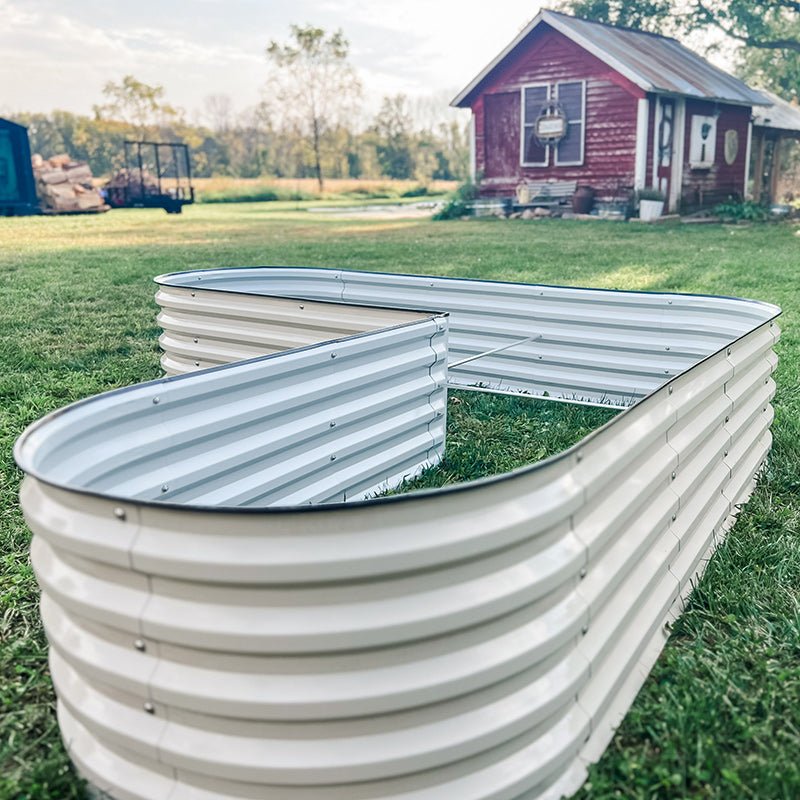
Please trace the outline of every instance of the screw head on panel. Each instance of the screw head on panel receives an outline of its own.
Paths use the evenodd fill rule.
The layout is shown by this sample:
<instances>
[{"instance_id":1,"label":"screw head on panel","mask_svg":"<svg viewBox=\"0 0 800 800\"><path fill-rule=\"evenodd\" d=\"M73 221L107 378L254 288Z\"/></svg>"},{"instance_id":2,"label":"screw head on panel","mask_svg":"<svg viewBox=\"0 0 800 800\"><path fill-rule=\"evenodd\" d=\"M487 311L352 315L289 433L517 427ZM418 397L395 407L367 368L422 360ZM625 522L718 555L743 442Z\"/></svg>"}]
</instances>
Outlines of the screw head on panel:
<instances>
[{"instance_id":1,"label":"screw head on panel","mask_svg":"<svg viewBox=\"0 0 800 800\"><path fill-rule=\"evenodd\" d=\"M676 473L674 470L671 474L671 479L674 480L676 479Z\"/></svg>"},{"instance_id":2,"label":"screw head on panel","mask_svg":"<svg viewBox=\"0 0 800 800\"><path fill-rule=\"evenodd\" d=\"M195 337L194 339L193 337L193 341L196 345L199 341L199 339Z\"/></svg>"},{"instance_id":3,"label":"screw head on panel","mask_svg":"<svg viewBox=\"0 0 800 800\"><path fill-rule=\"evenodd\" d=\"M169 489L169 485L167 484L163 484L161 487L161 491L162 493L166 493Z\"/></svg>"},{"instance_id":4,"label":"screw head on panel","mask_svg":"<svg viewBox=\"0 0 800 800\"><path fill-rule=\"evenodd\" d=\"M305 307L304 304L300 304L299 307L300 310L304 310Z\"/></svg>"},{"instance_id":5,"label":"screw head on panel","mask_svg":"<svg viewBox=\"0 0 800 800\"><path fill-rule=\"evenodd\" d=\"M333 454L330 457L331 462L336 460L336 456L337 455Z\"/></svg>"},{"instance_id":6,"label":"screw head on panel","mask_svg":"<svg viewBox=\"0 0 800 800\"><path fill-rule=\"evenodd\" d=\"M587 569L584 567L580 569L579 575L580 579L584 579L586 577L587 573Z\"/></svg>"},{"instance_id":7,"label":"screw head on panel","mask_svg":"<svg viewBox=\"0 0 800 800\"><path fill-rule=\"evenodd\" d=\"M665 346L665 350L668 351L670 350L670 346Z\"/></svg>"},{"instance_id":8,"label":"screw head on panel","mask_svg":"<svg viewBox=\"0 0 800 800\"><path fill-rule=\"evenodd\" d=\"M582 625L581 631L582 635L586 635L588 631L588 625L584 625L583 627Z\"/></svg>"},{"instance_id":9,"label":"screw head on panel","mask_svg":"<svg viewBox=\"0 0 800 800\"><path fill-rule=\"evenodd\" d=\"M728 455L728 450L725 450L724 453L724 457L727 457Z\"/></svg>"},{"instance_id":10,"label":"screw head on panel","mask_svg":"<svg viewBox=\"0 0 800 800\"><path fill-rule=\"evenodd\" d=\"M157 406L160 402L160 398L157 396L152 399L152 403Z\"/></svg>"},{"instance_id":11,"label":"screw head on panel","mask_svg":"<svg viewBox=\"0 0 800 800\"><path fill-rule=\"evenodd\" d=\"M673 394L673 388L674 387L670 386L668 388L668 394L671 395Z\"/></svg>"},{"instance_id":12,"label":"screw head on panel","mask_svg":"<svg viewBox=\"0 0 800 800\"><path fill-rule=\"evenodd\" d=\"M143 704L143 706L144 710L149 714L155 714L155 708L154 704L148 701Z\"/></svg>"},{"instance_id":13,"label":"screw head on panel","mask_svg":"<svg viewBox=\"0 0 800 800\"><path fill-rule=\"evenodd\" d=\"M335 359L337 356L338 355L334 352L333 351L330 355L331 359Z\"/></svg>"},{"instance_id":14,"label":"screw head on panel","mask_svg":"<svg viewBox=\"0 0 800 800\"><path fill-rule=\"evenodd\" d=\"M725 423L728 423L730 419L729 416L726 416L724 420Z\"/></svg>"},{"instance_id":15,"label":"screw head on panel","mask_svg":"<svg viewBox=\"0 0 800 800\"><path fill-rule=\"evenodd\" d=\"M119 519L124 521L126 518L126 511L121 507L115 507L113 512L115 517Z\"/></svg>"},{"instance_id":16,"label":"screw head on panel","mask_svg":"<svg viewBox=\"0 0 800 800\"><path fill-rule=\"evenodd\" d=\"M726 351L726 353L729 357L731 354L731 349L729 346Z\"/></svg>"},{"instance_id":17,"label":"screw head on panel","mask_svg":"<svg viewBox=\"0 0 800 800\"><path fill-rule=\"evenodd\" d=\"M337 421L334 420L330 421L329 426L331 428L335 428L337 423L335 422Z\"/></svg>"},{"instance_id":18,"label":"screw head on panel","mask_svg":"<svg viewBox=\"0 0 800 800\"><path fill-rule=\"evenodd\" d=\"M677 516L676 514L672 514L671 518L672 522L675 522L677 518Z\"/></svg>"},{"instance_id":19,"label":"screw head on panel","mask_svg":"<svg viewBox=\"0 0 800 800\"><path fill-rule=\"evenodd\" d=\"M195 292L191 292L191 297L195 297L196 296Z\"/></svg>"},{"instance_id":20,"label":"screw head on panel","mask_svg":"<svg viewBox=\"0 0 800 800\"><path fill-rule=\"evenodd\" d=\"M141 652L146 652L146 646L145 642L141 639L137 639L133 642L135 649Z\"/></svg>"},{"instance_id":21,"label":"screw head on panel","mask_svg":"<svg viewBox=\"0 0 800 800\"><path fill-rule=\"evenodd\" d=\"M195 366L199 367L200 366L200 362L198 361L196 361L194 362Z\"/></svg>"},{"instance_id":22,"label":"screw head on panel","mask_svg":"<svg viewBox=\"0 0 800 800\"><path fill-rule=\"evenodd\" d=\"M584 456L582 451L578 451L576 454L576 459L578 463L582 462Z\"/></svg>"}]
</instances>

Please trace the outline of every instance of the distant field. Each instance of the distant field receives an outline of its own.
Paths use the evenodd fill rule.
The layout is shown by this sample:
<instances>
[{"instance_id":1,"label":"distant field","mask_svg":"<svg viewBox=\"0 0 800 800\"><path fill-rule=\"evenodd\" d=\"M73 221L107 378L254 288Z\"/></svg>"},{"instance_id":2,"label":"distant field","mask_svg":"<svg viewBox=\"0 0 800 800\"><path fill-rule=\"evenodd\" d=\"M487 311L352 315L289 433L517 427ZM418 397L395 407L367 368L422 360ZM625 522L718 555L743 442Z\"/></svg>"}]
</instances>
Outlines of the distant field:
<instances>
[{"instance_id":1,"label":"distant field","mask_svg":"<svg viewBox=\"0 0 800 800\"><path fill-rule=\"evenodd\" d=\"M579 798L583 800L685 800L794 800L800 797L800 299L800 242L793 224L744 227L671 223L655 226L611 222L478 220L443 222L415 219L345 219L303 211L313 204L276 202L192 206L179 217L152 210L125 210L92 217L0 219L0 571L0 800L77 800L84 795L59 738L37 604L38 592L28 558L29 536L16 502L20 475L11 458L11 446L25 426L51 410L101 391L160 375L153 276L164 271L240 265L308 265L626 289L684 291L758 298L782 305L773 452L766 473L724 545L717 552L654 669ZM428 477L438 485L512 468L561 449L602 422L604 411L483 395L464 395L450 407L447 461Z\"/></svg>"},{"instance_id":2,"label":"distant field","mask_svg":"<svg viewBox=\"0 0 800 800\"><path fill-rule=\"evenodd\" d=\"M238 178L214 177L210 178L195 178L193 182L200 202L238 202L280 200L346 199L353 200L393 200L444 195L456 189L457 181L433 181L424 186L414 180L366 179L325 179L324 190L320 195L317 179L265 178Z\"/></svg>"}]
</instances>

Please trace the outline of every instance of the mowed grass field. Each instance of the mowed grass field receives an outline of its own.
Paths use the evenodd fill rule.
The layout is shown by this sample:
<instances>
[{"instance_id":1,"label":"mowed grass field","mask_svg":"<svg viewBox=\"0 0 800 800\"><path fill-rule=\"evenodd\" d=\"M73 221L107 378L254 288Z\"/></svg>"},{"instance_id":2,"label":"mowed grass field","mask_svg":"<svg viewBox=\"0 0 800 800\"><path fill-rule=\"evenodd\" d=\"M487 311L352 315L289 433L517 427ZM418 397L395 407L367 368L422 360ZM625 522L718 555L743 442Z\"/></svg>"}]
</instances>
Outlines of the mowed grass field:
<instances>
[{"instance_id":1,"label":"mowed grass field","mask_svg":"<svg viewBox=\"0 0 800 800\"><path fill-rule=\"evenodd\" d=\"M616 288L725 294L769 300L784 307L773 453L760 485L723 547L717 552L660 659L601 762L593 770L580 798L800 798L800 341L800 239L792 225L742 227L669 225L645 228L633 223L475 220L434 223L426 220L351 220L293 210L297 203L199 205L174 218L159 211L117 211L98 217L0 219L0 559L0 799L62 800L84 796L60 742L37 607L38 592L28 559L29 535L16 502L20 475L11 458L11 445L26 425L50 411L87 395L159 376L154 274L172 270L239 265L314 265ZM607 411L463 393L449 406L448 457L434 479L441 483L504 470L563 448L609 418Z\"/></svg>"}]
</instances>

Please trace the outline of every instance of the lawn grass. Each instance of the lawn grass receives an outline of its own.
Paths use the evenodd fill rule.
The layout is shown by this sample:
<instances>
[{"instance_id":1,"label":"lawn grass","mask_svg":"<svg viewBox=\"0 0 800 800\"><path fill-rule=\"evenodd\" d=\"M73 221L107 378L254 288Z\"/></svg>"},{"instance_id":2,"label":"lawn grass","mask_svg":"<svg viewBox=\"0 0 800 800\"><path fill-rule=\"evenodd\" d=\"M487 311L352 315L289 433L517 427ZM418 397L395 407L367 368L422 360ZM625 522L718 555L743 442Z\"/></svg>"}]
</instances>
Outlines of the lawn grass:
<instances>
[{"instance_id":1,"label":"lawn grass","mask_svg":"<svg viewBox=\"0 0 800 800\"><path fill-rule=\"evenodd\" d=\"M426 185L410 180L376 179L326 179L321 193L316 179L212 177L192 179L199 202L206 203L293 201L337 201L350 203L382 201L386 202L417 201L435 197L441 198L456 188L457 181L432 181Z\"/></svg>"},{"instance_id":2,"label":"lawn grass","mask_svg":"<svg viewBox=\"0 0 800 800\"><path fill-rule=\"evenodd\" d=\"M656 666L601 762L593 770L580 798L800 798L800 390L800 241L791 225L741 227L621 224L600 222L475 220L436 223L417 220L350 220L290 210L297 204L199 205L174 218L159 211L116 211L101 217L0 219L0 438L0 799L65 800L83 795L60 744L36 603L38 594L28 560L29 537L16 504L19 473L11 460L11 445L26 425L52 409L100 391L159 375L153 275L170 270L255 264L315 265L630 289L686 291L754 297L783 306L773 452L766 474L725 544L718 551ZM449 408L448 455L440 470L421 479L441 483L512 467L562 448L603 422L609 411L455 392Z\"/></svg>"}]
</instances>

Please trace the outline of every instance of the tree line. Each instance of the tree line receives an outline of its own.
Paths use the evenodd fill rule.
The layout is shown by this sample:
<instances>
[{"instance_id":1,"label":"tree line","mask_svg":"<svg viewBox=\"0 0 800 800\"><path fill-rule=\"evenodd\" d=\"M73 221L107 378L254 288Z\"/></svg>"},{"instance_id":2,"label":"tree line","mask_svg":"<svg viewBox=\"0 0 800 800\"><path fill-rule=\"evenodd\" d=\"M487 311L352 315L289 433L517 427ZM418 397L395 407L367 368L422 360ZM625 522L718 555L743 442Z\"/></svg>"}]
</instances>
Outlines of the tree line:
<instances>
[{"instance_id":1,"label":"tree line","mask_svg":"<svg viewBox=\"0 0 800 800\"><path fill-rule=\"evenodd\" d=\"M384 97L378 111L370 118L365 115L361 84L348 60L349 44L340 30L330 34L313 26L292 26L289 42L270 42L264 53L268 68L265 98L255 106L237 114L228 95L207 96L202 112L191 122L184 111L166 102L164 87L143 83L130 74L118 82L108 82L91 115L61 111L14 114L11 119L28 127L32 150L48 157L62 152L89 163L95 176L112 174L123 166L123 142L128 139L184 142L191 148L193 173L198 176L317 178L321 189L325 178L392 178L417 180L422 186L433 180L459 180L467 178L469 150L466 121L448 109L446 96L414 100L403 94Z\"/></svg>"}]
</instances>

